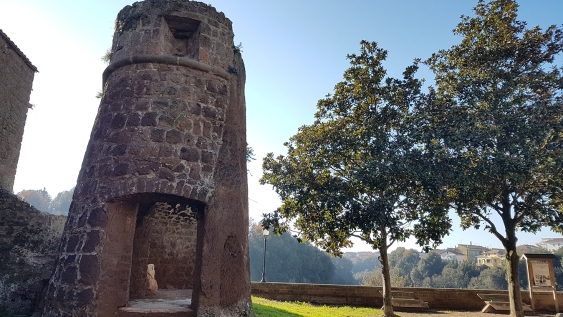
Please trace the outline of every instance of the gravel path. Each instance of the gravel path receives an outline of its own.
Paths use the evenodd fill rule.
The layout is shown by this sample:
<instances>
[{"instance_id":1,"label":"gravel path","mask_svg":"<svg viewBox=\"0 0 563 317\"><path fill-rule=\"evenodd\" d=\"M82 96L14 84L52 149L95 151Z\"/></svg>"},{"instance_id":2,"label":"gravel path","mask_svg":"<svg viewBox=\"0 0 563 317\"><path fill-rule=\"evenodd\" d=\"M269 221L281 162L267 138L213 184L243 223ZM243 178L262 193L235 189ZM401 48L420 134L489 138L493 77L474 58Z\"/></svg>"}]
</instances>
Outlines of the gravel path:
<instances>
[{"instance_id":1,"label":"gravel path","mask_svg":"<svg viewBox=\"0 0 563 317\"><path fill-rule=\"evenodd\" d=\"M444 316L459 317L465 316L470 317L493 317L508 316L508 313L504 314L497 314L476 312L460 311L433 310L432 310L426 310L428 311L410 312L395 312L398 316L403 317L440 317ZM535 313L526 313L526 316L551 317L559 317L563 316L562 314L534 312Z\"/></svg>"}]
</instances>

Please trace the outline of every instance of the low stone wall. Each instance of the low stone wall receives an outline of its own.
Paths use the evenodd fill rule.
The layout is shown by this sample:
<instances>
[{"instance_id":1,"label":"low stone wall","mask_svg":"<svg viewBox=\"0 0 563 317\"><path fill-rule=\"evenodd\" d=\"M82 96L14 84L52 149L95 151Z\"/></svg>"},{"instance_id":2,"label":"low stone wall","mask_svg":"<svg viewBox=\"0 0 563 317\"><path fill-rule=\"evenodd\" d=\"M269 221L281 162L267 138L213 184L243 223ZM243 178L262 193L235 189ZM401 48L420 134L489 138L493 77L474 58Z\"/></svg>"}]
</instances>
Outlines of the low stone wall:
<instances>
[{"instance_id":1,"label":"low stone wall","mask_svg":"<svg viewBox=\"0 0 563 317\"><path fill-rule=\"evenodd\" d=\"M252 295L275 300L308 302L316 304L335 305L346 305L370 307L382 307L382 287L318 284L278 283L268 283L252 282ZM508 291L490 290L446 289L416 288L393 288L393 291L413 292L417 297L427 302L431 309L479 311L486 305L477 295L478 293L495 294L508 294ZM555 310L552 293L534 293L536 311L545 311L554 312ZM524 303L530 304L529 291L521 291ZM559 307L563 308L563 292L557 292Z\"/></svg>"},{"instance_id":2,"label":"low stone wall","mask_svg":"<svg viewBox=\"0 0 563 317\"><path fill-rule=\"evenodd\" d=\"M57 249L64 225L66 217L49 214L40 212L28 203L20 199L7 190L0 189L0 314L6 312L18 315L31 315L41 299L41 292L53 269L56 256Z\"/></svg>"}]
</instances>

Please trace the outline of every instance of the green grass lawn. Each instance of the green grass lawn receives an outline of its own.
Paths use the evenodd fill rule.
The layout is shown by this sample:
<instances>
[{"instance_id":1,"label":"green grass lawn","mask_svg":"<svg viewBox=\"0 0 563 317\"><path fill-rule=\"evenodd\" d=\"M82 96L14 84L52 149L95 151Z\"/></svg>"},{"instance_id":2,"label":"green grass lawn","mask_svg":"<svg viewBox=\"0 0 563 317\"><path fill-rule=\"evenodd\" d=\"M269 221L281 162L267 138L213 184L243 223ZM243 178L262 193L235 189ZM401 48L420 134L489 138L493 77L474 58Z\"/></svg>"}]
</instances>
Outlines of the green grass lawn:
<instances>
[{"instance_id":1,"label":"green grass lawn","mask_svg":"<svg viewBox=\"0 0 563 317\"><path fill-rule=\"evenodd\" d=\"M322 306L314 305L302 302L281 302L253 296L252 299L254 312L257 317L340 317L368 317L383 316L383 312L379 309L367 308L360 308L345 306Z\"/></svg>"}]
</instances>

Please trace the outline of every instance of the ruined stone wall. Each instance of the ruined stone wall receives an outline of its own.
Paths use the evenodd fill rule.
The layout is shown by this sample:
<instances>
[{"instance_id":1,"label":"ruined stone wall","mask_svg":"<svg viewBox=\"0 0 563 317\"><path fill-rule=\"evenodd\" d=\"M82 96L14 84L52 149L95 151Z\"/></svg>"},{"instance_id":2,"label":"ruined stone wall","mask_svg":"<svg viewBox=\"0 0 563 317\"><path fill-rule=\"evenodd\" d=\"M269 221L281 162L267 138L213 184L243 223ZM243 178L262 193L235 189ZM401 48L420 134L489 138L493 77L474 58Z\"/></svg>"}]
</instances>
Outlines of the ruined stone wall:
<instances>
[{"instance_id":1,"label":"ruined stone wall","mask_svg":"<svg viewBox=\"0 0 563 317\"><path fill-rule=\"evenodd\" d=\"M6 189L12 192L22 140L34 75L37 70L11 40L0 29L0 188Z\"/></svg>"},{"instance_id":2,"label":"ruined stone wall","mask_svg":"<svg viewBox=\"0 0 563 317\"><path fill-rule=\"evenodd\" d=\"M56 256L56 252L63 229L66 217L43 213L37 210L32 206L6 190L0 189L0 312L5 311L18 315L30 315L39 303L41 293L44 286L48 280L53 269Z\"/></svg>"}]
</instances>

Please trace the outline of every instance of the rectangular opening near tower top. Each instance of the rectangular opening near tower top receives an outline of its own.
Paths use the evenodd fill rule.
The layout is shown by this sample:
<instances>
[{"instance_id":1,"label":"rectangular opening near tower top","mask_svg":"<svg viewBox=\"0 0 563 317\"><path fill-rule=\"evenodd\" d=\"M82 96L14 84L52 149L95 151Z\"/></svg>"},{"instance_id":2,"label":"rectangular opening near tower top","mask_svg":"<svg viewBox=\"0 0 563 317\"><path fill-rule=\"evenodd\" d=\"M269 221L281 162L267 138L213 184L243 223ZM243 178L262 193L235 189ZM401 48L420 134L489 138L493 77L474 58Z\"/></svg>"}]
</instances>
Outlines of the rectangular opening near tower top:
<instances>
[{"instance_id":1,"label":"rectangular opening near tower top","mask_svg":"<svg viewBox=\"0 0 563 317\"><path fill-rule=\"evenodd\" d=\"M171 32L176 39L189 39L192 35L198 31L200 25L200 21L192 19L186 17L170 16L163 16Z\"/></svg>"},{"instance_id":2,"label":"rectangular opening near tower top","mask_svg":"<svg viewBox=\"0 0 563 317\"><path fill-rule=\"evenodd\" d=\"M185 57L193 59L197 59L199 53L200 21L185 17L171 16L165 16L163 17L168 27L169 34L168 38L171 44L169 53L174 56Z\"/></svg>"}]
</instances>

